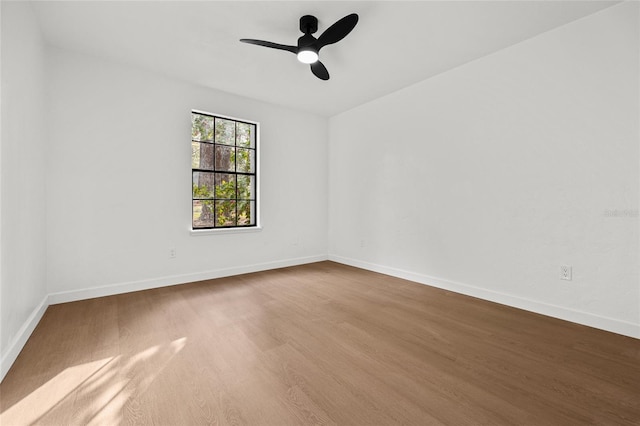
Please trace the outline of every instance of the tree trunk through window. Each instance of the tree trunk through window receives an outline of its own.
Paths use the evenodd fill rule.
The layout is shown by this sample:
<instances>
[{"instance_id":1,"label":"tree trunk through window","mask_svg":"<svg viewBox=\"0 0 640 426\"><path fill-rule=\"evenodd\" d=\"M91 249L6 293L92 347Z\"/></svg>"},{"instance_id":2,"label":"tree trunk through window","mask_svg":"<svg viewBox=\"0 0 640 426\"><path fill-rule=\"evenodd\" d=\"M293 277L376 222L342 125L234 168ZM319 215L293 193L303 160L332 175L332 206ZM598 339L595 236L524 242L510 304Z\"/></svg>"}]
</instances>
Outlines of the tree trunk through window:
<instances>
[{"instance_id":1,"label":"tree trunk through window","mask_svg":"<svg viewBox=\"0 0 640 426\"><path fill-rule=\"evenodd\" d=\"M200 168L207 168L214 164L214 150L205 144L200 144ZM201 222L209 223L214 222L214 212L213 201L202 201L202 211L200 217ZM199 179L199 185L208 188L214 188L214 173L201 173Z\"/></svg>"}]
</instances>

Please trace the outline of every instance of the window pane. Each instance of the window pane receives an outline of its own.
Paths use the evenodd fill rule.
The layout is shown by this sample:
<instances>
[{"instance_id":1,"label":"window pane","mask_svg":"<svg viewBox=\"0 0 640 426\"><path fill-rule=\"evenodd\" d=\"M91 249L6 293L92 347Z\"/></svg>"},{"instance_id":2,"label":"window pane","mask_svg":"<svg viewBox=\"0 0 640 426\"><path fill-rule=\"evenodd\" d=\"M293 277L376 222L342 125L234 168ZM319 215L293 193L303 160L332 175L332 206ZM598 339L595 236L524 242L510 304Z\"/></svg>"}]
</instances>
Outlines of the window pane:
<instances>
[{"instance_id":1,"label":"window pane","mask_svg":"<svg viewBox=\"0 0 640 426\"><path fill-rule=\"evenodd\" d=\"M228 199L236 199L236 182L234 174L216 173L215 176L215 198Z\"/></svg>"},{"instance_id":2,"label":"window pane","mask_svg":"<svg viewBox=\"0 0 640 426\"><path fill-rule=\"evenodd\" d=\"M192 113L192 140L199 141L213 141L213 127L214 119L213 117L205 116L200 114Z\"/></svg>"},{"instance_id":3,"label":"window pane","mask_svg":"<svg viewBox=\"0 0 640 426\"><path fill-rule=\"evenodd\" d=\"M210 228L255 226L257 222L257 164L257 125L197 112L192 112L192 216L193 228Z\"/></svg>"},{"instance_id":4,"label":"window pane","mask_svg":"<svg viewBox=\"0 0 640 426\"><path fill-rule=\"evenodd\" d=\"M255 181L253 176L239 175L237 177L237 199L255 199Z\"/></svg>"},{"instance_id":5,"label":"window pane","mask_svg":"<svg viewBox=\"0 0 640 426\"><path fill-rule=\"evenodd\" d=\"M235 121L217 118L215 120L215 142L219 144L235 145Z\"/></svg>"},{"instance_id":6,"label":"window pane","mask_svg":"<svg viewBox=\"0 0 640 426\"><path fill-rule=\"evenodd\" d=\"M255 126L251 124L238 122L236 127L237 131L237 145L242 147L253 148L255 147Z\"/></svg>"},{"instance_id":7,"label":"window pane","mask_svg":"<svg viewBox=\"0 0 640 426\"><path fill-rule=\"evenodd\" d=\"M215 227L214 212L214 201L210 200L193 200L193 227L198 228Z\"/></svg>"},{"instance_id":8,"label":"window pane","mask_svg":"<svg viewBox=\"0 0 640 426\"><path fill-rule=\"evenodd\" d=\"M255 225L255 201L238 201L237 224L239 226L244 226Z\"/></svg>"},{"instance_id":9,"label":"window pane","mask_svg":"<svg viewBox=\"0 0 640 426\"><path fill-rule=\"evenodd\" d=\"M235 149L234 147L215 145L216 150L215 169L218 171L235 171Z\"/></svg>"},{"instance_id":10,"label":"window pane","mask_svg":"<svg viewBox=\"0 0 640 426\"><path fill-rule=\"evenodd\" d=\"M237 162L237 171L241 172L254 173L254 157L255 151L253 150L245 149L241 148L237 148L237 154L236 158Z\"/></svg>"},{"instance_id":11,"label":"window pane","mask_svg":"<svg viewBox=\"0 0 640 426\"><path fill-rule=\"evenodd\" d=\"M213 198L214 190L214 173L202 172L193 172L192 188L193 194L193 199L209 198Z\"/></svg>"},{"instance_id":12,"label":"window pane","mask_svg":"<svg viewBox=\"0 0 640 426\"><path fill-rule=\"evenodd\" d=\"M199 169L214 170L214 145L206 143L192 142L192 168Z\"/></svg>"},{"instance_id":13,"label":"window pane","mask_svg":"<svg viewBox=\"0 0 640 426\"><path fill-rule=\"evenodd\" d=\"M236 200L223 200L221 201L216 201L215 207L216 227L235 226L236 224Z\"/></svg>"}]
</instances>

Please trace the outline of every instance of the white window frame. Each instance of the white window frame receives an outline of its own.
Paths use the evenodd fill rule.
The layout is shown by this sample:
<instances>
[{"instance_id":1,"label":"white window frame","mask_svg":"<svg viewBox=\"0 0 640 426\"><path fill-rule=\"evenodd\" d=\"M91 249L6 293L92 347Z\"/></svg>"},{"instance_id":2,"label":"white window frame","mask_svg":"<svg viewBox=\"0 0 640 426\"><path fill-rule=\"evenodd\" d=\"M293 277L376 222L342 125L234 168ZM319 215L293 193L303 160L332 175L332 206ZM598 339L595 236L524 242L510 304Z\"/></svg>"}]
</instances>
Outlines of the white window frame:
<instances>
[{"instance_id":1,"label":"white window frame","mask_svg":"<svg viewBox=\"0 0 640 426\"><path fill-rule=\"evenodd\" d=\"M261 154L260 139L260 123L256 121L206 111L202 110L192 109L189 116L190 118L189 123L191 123L191 114L199 114L251 124L255 126L255 177L256 181L255 186L255 225L247 226L224 227L218 228L193 228L193 191L192 187L193 179L193 168L190 169L189 182L189 188L191 195L190 222L189 228L192 236L220 235L225 234L259 232L262 230L260 209L261 211L261 194L260 189L261 181L260 152ZM189 162L192 163L191 152L191 147L189 143Z\"/></svg>"}]
</instances>

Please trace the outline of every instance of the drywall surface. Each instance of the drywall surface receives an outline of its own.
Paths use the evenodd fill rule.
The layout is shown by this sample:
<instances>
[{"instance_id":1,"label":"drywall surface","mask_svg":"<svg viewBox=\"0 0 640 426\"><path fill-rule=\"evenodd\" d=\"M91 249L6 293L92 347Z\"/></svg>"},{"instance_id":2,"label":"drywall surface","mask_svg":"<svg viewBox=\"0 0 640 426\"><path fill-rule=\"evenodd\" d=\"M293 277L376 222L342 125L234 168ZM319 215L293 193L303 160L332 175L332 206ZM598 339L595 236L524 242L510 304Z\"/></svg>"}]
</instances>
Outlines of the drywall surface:
<instances>
[{"instance_id":1,"label":"drywall surface","mask_svg":"<svg viewBox=\"0 0 640 426\"><path fill-rule=\"evenodd\" d=\"M219 276L231 271L239 272L327 258L327 119L200 87L100 59L51 47L48 51L50 133L47 166L47 203L48 290L52 294L70 292L70 297L55 296L53 302L109 293L92 293L91 289L113 286L115 292ZM254 232L195 236L191 234L191 109L260 122L260 202L262 230ZM169 252L175 247L176 257L170 259Z\"/></svg>"},{"instance_id":2,"label":"drywall surface","mask_svg":"<svg viewBox=\"0 0 640 426\"><path fill-rule=\"evenodd\" d=\"M0 328L0 354L2 358L1 378L17 355L29 334L25 329L29 327L29 319L38 309L47 295L45 273L45 218L46 214L45 191L46 186L45 171L46 136L44 102L44 53L40 33L30 4L23 2L2 2L1 39L1 61L2 65L1 86L2 95L1 166L0 208L1 224L0 250L1 256L0 293L1 305Z\"/></svg>"},{"instance_id":3,"label":"drywall surface","mask_svg":"<svg viewBox=\"0 0 640 426\"><path fill-rule=\"evenodd\" d=\"M330 258L570 319L640 337L639 252L638 248L639 226L639 129L638 4L628 2L605 10L331 118L329 158L329 254ZM573 281L560 281L560 265L573 266Z\"/></svg>"}]
</instances>

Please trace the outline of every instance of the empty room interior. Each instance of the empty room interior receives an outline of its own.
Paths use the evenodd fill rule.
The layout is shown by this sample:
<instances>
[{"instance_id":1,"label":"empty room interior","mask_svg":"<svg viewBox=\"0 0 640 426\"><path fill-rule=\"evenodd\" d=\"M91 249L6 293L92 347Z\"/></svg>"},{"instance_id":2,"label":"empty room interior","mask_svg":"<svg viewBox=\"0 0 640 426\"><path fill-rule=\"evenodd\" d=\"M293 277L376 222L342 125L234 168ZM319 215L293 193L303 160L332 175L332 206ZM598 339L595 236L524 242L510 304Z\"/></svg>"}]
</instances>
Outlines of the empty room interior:
<instances>
[{"instance_id":1,"label":"empty room interior","mask_svg":"<svg viewBox=\"0 0 640 426\"><path fill-rule=\"evenodd\" d=\"M0 262L0 425L216 424L221 425L639 425L640 421L640 3L632 1L1 1Z\"/></svg>"}]
</instances>

